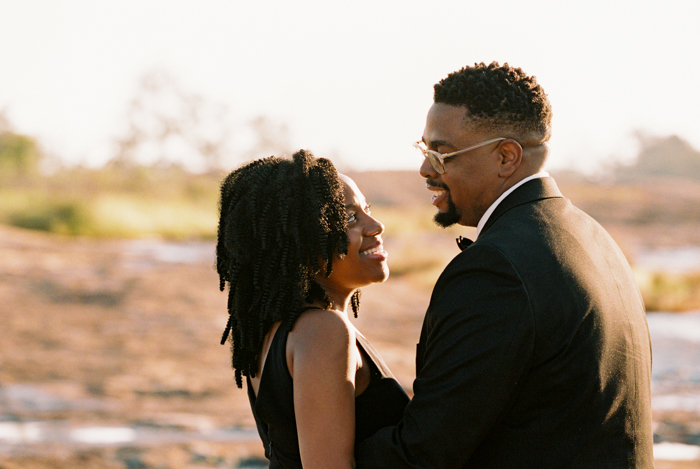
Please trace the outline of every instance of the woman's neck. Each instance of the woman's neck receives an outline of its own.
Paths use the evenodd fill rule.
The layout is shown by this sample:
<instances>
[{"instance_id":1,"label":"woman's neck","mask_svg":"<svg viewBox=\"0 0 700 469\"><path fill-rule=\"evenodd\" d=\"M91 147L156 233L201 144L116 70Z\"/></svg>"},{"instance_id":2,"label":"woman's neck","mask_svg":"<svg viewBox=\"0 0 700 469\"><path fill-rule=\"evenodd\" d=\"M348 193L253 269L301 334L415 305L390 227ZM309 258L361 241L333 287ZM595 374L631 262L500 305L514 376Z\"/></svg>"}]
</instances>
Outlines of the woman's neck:
<instances>
[{"instance_id":1,"label":"woman's neck","mask_svg":"<svg viewBox=\"0 0 700 469\"><path fill-rule=\"evenodd\" d=\"M330 304L329 309L333 309L346 314L350 304L351 298L354 292L355 291L339 291L329 288L321 283L321 286L330 300Z\"/></svg>"},{"instance_id":2,"label":"woman's neck","mask_svg":"<svg viewBox=\"0 0 700 469\"><path fill-rule=\"evenodd\" d=\"M328 277L320 274L317 274L314 279L316 282L326 294L331 303L330 308L347 314L348 309L350 306L351 299L357 288L352 288L339 282L330 281Z\"/></svg>"},{"instance_id":3,"label":"woman's neck","mask_svg":"<svg viewBox=\"0 0 700 469\"><path fill-rule=\"evenodd\" d=\"M334 300L331 296L331 302L330 309L336 310L343 313L343 314L347 314L347 310L349 305L350 297L346 300Z\"/></svg>"}]
</instances>

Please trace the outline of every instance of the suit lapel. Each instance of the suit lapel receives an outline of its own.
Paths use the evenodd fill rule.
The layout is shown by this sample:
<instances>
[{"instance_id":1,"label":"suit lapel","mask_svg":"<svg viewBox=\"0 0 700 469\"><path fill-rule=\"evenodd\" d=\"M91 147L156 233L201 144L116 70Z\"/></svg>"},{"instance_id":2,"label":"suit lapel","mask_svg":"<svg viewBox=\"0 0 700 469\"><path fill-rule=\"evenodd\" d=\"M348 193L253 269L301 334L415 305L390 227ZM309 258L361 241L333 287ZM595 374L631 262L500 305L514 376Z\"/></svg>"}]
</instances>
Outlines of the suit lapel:
<instances>
[{"instance_id":1,"label":"suit lapel","mask_svg":"<svg viewBox=\"0 0 700 469\"><path fill-rule=\"evenodd\" d=\"M553 178L549 177L544 177L531 180L519 187L505 198L496 208L489 218L482 231L483 234L494 222L510 209L523 204L549 198L563 197Z\"/></svg>"}]
</instances>

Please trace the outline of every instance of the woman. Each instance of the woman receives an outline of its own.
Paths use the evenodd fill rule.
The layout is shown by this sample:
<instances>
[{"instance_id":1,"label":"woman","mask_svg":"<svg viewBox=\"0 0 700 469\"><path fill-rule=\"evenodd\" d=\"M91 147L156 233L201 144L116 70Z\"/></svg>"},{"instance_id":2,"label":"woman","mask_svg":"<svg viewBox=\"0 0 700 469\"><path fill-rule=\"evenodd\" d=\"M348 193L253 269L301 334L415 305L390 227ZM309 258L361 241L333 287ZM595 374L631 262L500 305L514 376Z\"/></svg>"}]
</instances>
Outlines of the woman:
<instances>
[{"instance_id":1,"label":"woman","mask_svg":"<svg viewBox=\"0 0 700 469\"><path fill-rule=\"evenodd\" d=\"M232 172L222 183L217 251L217 267L222 291L229 282L229 320L221 343L232 337L232 361L238 387L242 387L242 376L246 376L248 395L270 468L354 468L354 442L369 436L382 427L397 424L409 399L374 349L349 321L348 310L359 311L359 287L386 280L389 274L382 242L383 225L372 217L363 195L350 178L338 175L331 162L301 150L290 160L272 157L255 161Z\"/></svg>"}]
</instances>

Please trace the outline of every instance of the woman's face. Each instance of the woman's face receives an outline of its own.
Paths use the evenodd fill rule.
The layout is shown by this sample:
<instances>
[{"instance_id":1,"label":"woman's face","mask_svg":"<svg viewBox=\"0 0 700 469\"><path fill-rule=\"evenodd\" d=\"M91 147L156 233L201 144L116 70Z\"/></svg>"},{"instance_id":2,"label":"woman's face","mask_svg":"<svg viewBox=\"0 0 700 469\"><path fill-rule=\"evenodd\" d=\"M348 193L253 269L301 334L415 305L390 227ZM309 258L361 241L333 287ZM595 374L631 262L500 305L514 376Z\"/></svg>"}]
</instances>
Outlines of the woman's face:
<instances>
[{"instance_id":1,"label":"woman's face","mask_svg":"<svg viewBox=\"0 0 700 469\"><path fill-rule=\"evenodd\" d=\"M341 173L340 178L344 188L345 204L348 228L347 232L348 244L348 253L340 259L336 257L333 262L332 273L323 283L327 284L325 288L339 288L345 290L353 290L371 284L385 281L389 275L389 270L387 262L387 254L384 249L381 236L384 230L384 225L370 215L369 205L353 180Z\"/></svg>"}]
</instances>

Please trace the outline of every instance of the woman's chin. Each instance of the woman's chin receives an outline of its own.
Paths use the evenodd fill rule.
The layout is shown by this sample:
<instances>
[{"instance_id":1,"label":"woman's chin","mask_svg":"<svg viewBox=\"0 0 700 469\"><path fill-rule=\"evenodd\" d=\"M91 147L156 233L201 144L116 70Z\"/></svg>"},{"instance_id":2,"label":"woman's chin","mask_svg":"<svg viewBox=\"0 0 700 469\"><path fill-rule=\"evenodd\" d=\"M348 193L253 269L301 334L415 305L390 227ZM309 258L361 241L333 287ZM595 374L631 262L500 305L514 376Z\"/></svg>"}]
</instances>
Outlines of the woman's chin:
<instances>
[{"instance_id":1,"label":"woman's chin","mask_svg":"<svg viewBox=\"0 0 700 469\"><path fill-rule=\"evenodd\" d=\"M374 284L384 283L389 277L390 273L388 267L381 270L377 270L370 276L366 278L366 282L361 288Z\"/></svg>"},{"instance_id":2,"label":"woman's chin","mask_svg":"<svg viewBox=\"0 0 700 469\"><path fill-rule=\"evenodd\" d=\"M390 271L388 266L385 261L383 264L383 268L381 274L378 274L377 279L374 283L382 283L386 281L388 279L390 275Z\"/></svg>"}]
</instances>

